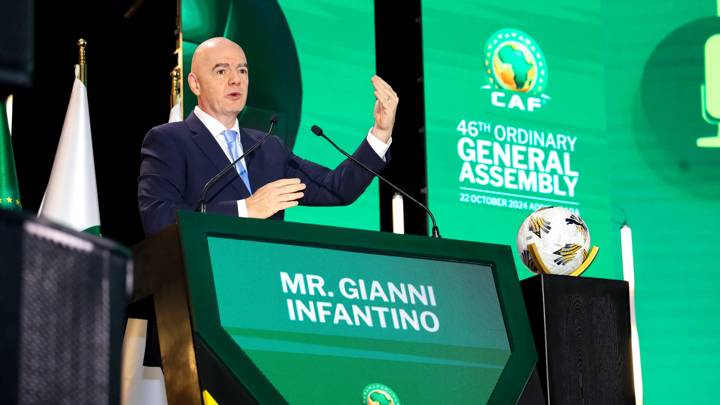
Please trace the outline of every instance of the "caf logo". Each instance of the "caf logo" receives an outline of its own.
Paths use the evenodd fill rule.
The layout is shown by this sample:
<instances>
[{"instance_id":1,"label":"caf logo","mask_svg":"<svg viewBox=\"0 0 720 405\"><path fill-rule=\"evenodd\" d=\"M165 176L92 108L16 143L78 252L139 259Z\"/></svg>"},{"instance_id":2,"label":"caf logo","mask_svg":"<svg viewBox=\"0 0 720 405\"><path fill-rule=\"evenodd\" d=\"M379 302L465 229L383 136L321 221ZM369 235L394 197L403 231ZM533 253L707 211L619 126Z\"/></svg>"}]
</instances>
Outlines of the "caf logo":
<instances>
[{"instance_id":1,"label":"caf logo","mask_svg":"<svg viewBox=\"0 0 720 405\"><path fill-rule=\"evenodd\" d=\"M491 91L491 103L497 107L527 111L531 112L542 107L545 101L550 99L544 93L547 86L548 76L547 64L543 53L539 46L532 37L522 31L515 29L507 28L495 32L487 39L484 49L484 72L487 76L488 84L482 87Z\"/></svg>"},{"instance_id":2,"label":"caf logo","mask_svg":"<svg viewBox=\"0 0 720 405\"><path fill-rule=\"evenodd\" d=\"M400 401L397 395L386 385L377 383L373 383L365 387L362 393L362 405L400 405Z\"/></svg>"}]
</instances>

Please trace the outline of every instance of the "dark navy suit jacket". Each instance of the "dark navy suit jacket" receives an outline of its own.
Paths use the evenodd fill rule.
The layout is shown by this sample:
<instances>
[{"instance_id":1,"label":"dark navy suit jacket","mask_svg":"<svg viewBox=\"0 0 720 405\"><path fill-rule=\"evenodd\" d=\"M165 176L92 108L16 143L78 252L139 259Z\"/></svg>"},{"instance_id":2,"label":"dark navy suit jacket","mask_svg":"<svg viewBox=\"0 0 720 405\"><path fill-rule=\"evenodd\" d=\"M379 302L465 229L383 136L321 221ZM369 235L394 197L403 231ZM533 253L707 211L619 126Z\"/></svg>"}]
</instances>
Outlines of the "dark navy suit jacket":
<instances>
[{"instance_id":1,"label":"dark navy suit jacket","mask_svg":"<svg viewBox=\"0 0 720 405\"><path fill-rule=\"evenodd\" d=\"M190 114L185 121L165 124L155 127L148 132L142 144L140 173L138 183L138 195L141 218L146 235L150 235L176 222L176 210L193 210L197 207L204 184L231 162L217 142L195 114ZM348 205L355 201L372 181L374 176L347 159L333 170L295 156L279 138L271 136L257 149L245 158L253 192L266 184L282 178L300 178L307 186L300 204L317 206ZM209 190L206 211L238 216L237 200L248 198L250 194L236 171L231 170ZM364 139L352 156L376 171L380 171L386 164ZM245 151L260 139L263 133L252 129L240 129L240 139ZM281 220L284 216L284 211L280 211L271 218Z\"/></svg>"}]
</instances>

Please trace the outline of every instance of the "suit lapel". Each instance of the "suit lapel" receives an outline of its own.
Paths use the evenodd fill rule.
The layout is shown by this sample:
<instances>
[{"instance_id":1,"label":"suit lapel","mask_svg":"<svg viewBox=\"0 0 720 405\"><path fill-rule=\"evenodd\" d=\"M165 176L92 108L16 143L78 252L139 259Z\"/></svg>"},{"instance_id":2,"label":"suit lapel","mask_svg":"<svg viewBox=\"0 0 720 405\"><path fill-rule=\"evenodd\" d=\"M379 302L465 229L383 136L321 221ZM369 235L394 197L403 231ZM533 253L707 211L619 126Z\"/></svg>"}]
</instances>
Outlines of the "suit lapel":
<instances>
[{"instance_id":1,"label":"suit lapel","mask_svg":"<svg viewBox=\"0 0 720 405\"><path fill-rule=\"evenodd\" d=\"M192 138L195 143L209 161L211 162L218 172L227 166L230 162L225 154L213 136L196 116L192 112L185 121L188 126L193 133ZM231 184L240 194L242 198L246 198L250 195L242 180L236 171L231 169L222 179L217 182L220 184L227 184L229 178L231 180ZM217 190L215 187L212 188Z\"/></svg>"}]
</instances>

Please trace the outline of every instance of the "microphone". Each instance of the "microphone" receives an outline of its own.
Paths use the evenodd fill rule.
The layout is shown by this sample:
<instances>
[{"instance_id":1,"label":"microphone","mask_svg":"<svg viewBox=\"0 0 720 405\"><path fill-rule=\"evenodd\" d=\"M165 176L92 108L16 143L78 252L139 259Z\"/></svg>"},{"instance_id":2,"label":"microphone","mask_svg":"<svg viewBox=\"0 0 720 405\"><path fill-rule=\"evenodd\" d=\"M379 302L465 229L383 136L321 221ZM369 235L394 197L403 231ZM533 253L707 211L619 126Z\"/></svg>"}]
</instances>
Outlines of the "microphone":
<instances>
[{"instance_id":1,"label":"microphone","mask_svg":"<svg viewBox=\"0 0 720 405\"><path fill-rule=\"evenodd\" d=\"M718 133L716 136L696 138L696 144L698 148L716 148L720 147L720 67L717 61L720 60L720 34L714 34L705 42L705 83L701 85L701 97L702 115L706 122L718 127Z\"/></svg>"},{"instance_id":2,"label":"microphone","mask_svg":"<svg viewBox=\"0 0 720 405\"><path fill-rule=\"evenodd\" d=\"M400 193L424 209L431 219L433 225L432 228L432 237L441 238L439 230L434 216L429 209L429 208L414 198L394 184L353 157L337 145L324 134L322 129L316 125L313 125L310 130L316 135L325 139L336 149L348 158L364 169L370 172Z\"/></svg>"},{"instance_id":3,"label":"microphone","mask_svg":"<svg viewBox=\"0 0 720 405\"><path fill-rule=\"evenodd\" d=\"M240 161L251 153L263 143L269 137L277 122L277 115L272 115L270 122L270 126L267 132L262 137L262 138L249 148L240 156L235 160L224 168L206 183L201 194L201 198L196 209L202 213L206 213L206 199L210 188L226 174Z\"/></svg>"}]
</instances>

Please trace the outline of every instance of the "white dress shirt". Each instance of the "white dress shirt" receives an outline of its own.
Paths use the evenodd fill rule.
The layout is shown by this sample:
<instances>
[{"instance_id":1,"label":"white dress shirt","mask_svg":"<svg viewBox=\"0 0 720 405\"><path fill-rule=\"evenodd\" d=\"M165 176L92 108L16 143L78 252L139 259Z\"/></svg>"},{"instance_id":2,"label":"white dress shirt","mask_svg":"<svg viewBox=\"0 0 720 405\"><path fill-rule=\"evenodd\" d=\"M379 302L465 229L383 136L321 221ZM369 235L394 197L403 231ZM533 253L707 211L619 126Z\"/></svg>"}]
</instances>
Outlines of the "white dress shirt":
<instances>
[{"instance_id":1,"label":"white dress shirt","mask_svg":"<svg viewBox=\"0 0 720 405\"><path fill-rule=\"evenodd\" d=\"M230 163L232 160L231 155L228 149L228 146L222 133L227 129L231 129L240 134L238 121L236 118L232 128L227 128L215 118L206 113L197 106L193 109L195 114L212 135L227 157ZM374 136L371 127L366 138L371 147L381 159L385 160L385 156L392 142L391 137L386 144ZM246 202L242 199L237 201L238 213L238 217L248 217ZM238 141L236 147L237 156L241 156L243 152L242 142ZM247 170L247 168L244 157L240 162Z\"/></svg>"}]
</instances>

